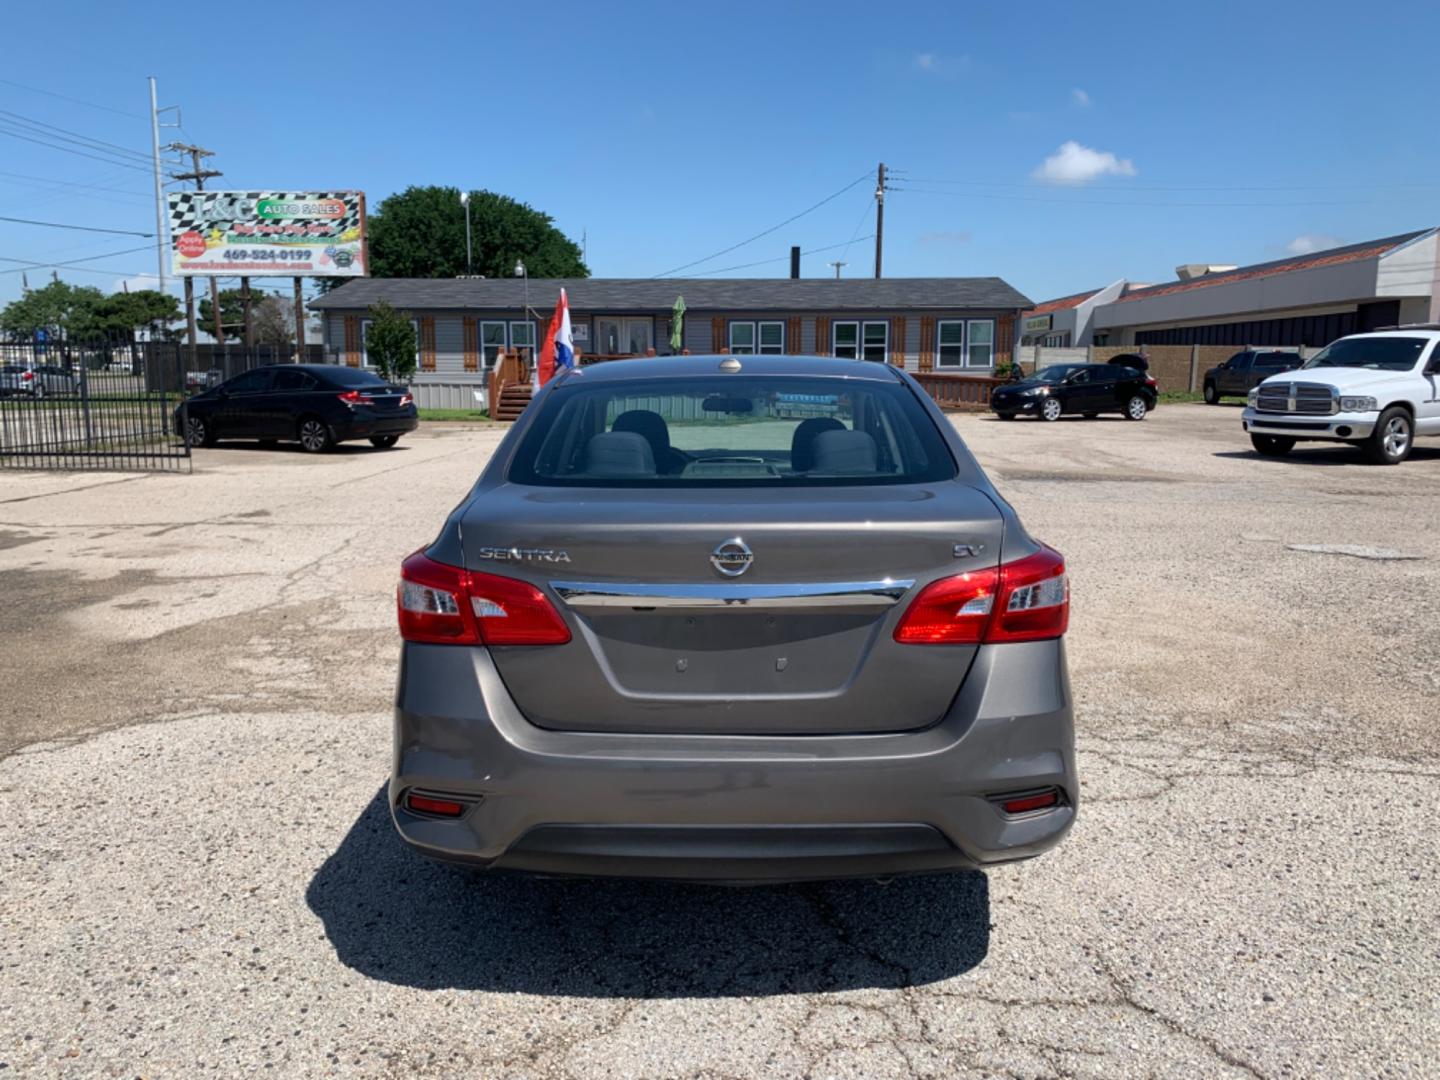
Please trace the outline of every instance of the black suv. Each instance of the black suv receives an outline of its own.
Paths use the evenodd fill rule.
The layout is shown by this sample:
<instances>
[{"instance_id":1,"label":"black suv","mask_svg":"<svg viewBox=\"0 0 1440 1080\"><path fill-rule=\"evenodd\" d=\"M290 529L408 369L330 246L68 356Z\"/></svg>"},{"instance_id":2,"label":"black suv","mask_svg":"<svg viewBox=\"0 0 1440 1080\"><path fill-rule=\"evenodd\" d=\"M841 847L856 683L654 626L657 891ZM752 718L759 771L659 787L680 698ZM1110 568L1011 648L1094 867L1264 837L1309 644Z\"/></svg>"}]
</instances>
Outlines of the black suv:
<instances>
[{"instance_id":1,"label":"black suv","mask_svg":"<svg viewBox=\"0 0 1440 1080\"><path fill-rule=\"evenodd\" d=\"M189 399L174 415L175 431L193 446L208 446L220 439L258 439L265 443L296 439L307 452L320 453L343 441L367 438L376 448L387 448L418 426L418 413L407 388L388 384L372 371L329 365L282 364L252 369Z\"/></svg>"},{"instance_id":2,"label":"black suv","mask_svg":"<svg viewBox=\"0 0 1440 1080\"><path fill-rule=\"evenodd\" d=\"M1229 396L1243 397L1268 376L1299 368L1303 362L1298 352L1271 350L1244 350L1234 355L1222 364L1205 371L1203 383L1204 400L1211 405L1219 404L1222 397Z\"/></svg>"}]
</instances>

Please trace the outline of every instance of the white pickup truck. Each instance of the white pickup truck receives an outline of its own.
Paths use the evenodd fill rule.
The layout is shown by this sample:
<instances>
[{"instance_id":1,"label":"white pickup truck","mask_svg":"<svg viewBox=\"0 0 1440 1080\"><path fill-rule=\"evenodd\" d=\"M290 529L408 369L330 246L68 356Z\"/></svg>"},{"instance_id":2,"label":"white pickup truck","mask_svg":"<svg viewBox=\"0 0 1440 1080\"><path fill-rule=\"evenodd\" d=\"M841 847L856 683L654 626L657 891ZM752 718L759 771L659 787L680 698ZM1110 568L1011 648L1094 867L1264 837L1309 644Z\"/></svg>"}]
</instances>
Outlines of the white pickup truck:
<instances>
[{"instance_id":1,"label":"white pickup truck","mask_svg":"<svg viewBox=\"0 0 1440 1080\"><path fill-rule=\"evenodd\" d=\"M1264 456L1283 456L1302 440L1344 442L1361 447L1367 459L1376 464L1398 464L1408 456L1416 436L1440 436L1440 324L1424 324L1344 337L1333 342L1299 369L1268 377L1250 392L1242 421L1256 451Z\"/></svg>"}]
</instances>

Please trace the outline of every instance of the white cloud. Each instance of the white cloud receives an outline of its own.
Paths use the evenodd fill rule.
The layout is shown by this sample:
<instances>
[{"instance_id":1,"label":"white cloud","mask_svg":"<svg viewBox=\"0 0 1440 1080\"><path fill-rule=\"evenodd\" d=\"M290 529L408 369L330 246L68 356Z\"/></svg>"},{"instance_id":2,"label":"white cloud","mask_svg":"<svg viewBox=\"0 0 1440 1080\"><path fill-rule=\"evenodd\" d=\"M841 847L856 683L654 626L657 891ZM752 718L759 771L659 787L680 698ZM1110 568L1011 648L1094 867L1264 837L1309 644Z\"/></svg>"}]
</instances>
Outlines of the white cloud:
<instances>
[{"instance_id":1,"label":"white cloud","mask_svg":"<svg viewBox=\"0 0 1440 1080\"><path fill-rule=\"evenodd\" d=\"M1074 105L1081 108L1087 108L1091 106L1092 102L1089 94L1083 88L1073 88L1070 93L1071 100Z\"/></svg>"},{"instance_id":2,"label":"white cloud","mask_svg":"<svg viewBox=\"0 0 1440 1080\"><path fill-rule=\"evenodd\" d=\"M969 243L972 239L972 235L969 231L938 230L921 233L918 241L925 246L958 246Z\"/></svg>"},{"instance_id":3,"label":"white cloud","mask_svg":"<svg viewBox=\"0 0 1440 1080\"><path fill-rule=\"evenodd\" d=\"M1073 140L1068 140L1031 173L1032 177L1047 183L1060 184L1083 184L1106 175L1131 177L1137 175L1137 171L1131 159L1119 158L1112 152L1098 150L1084 146Z\"/></svg>"},{"instance_id":4,"label":"white cloud","mask_svg":"<svg viewBox=\"0 0 1440 1080\"><path fill-rule=\"evenodd\" d=\"M1306 255L1333 248L1343 246L1344 241L1337 237L1321 234L1303 234L1296 237L1283 247L1287 255Z\"/></svg>"},{"instance_id":5,"label":"white cloud","mask_svg":"<svg viewBox=\"0 0 1440 1080\"><path fill-rule=\"evenodd\" d=\"M947 56L932 52L918 53L913 57L911 65L914 69L929 75L945 78L949 78L969 68L972 62L970 55Z\"/></svg>"}]
</instances>

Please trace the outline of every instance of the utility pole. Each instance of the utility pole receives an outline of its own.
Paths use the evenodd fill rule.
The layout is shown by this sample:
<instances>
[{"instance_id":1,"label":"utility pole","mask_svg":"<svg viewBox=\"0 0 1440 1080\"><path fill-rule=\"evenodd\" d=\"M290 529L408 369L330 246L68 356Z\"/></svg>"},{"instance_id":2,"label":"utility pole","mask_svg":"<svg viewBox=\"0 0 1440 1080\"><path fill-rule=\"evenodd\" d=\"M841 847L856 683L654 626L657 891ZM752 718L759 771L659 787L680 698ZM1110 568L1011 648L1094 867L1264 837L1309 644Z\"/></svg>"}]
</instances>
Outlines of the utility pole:
<instances>
[{"instance_id":1,"label":"utility pole","mask_svg":"<svg viewBox=\"0 0 1440 1080\"><path fill-rule=\"evenodd\" d=\"M154 77L149 77L149 84L154 194L155 198L157 263L159 290L163 293L166 289L166 265L169 254L166 249L165 206L159 133L160 128L156 81Z\"/></svg>"},{"instance_id":2,"label":"utility pole","mask_svg":"<svg viewBox=\"0 0 1440 1080\"><path fill-rule=\"evenodd\" d=\"M297 276L293 278L294 292L294 307L296 350L296 362L300 363L305 361L305 312L302 287L304 278Z\"/></svg>"},{"instance_id":3,"label":"utility pole","mask_svg":"<svg viewBox=\"0 0 1440 1080\"><path fill-rule=\"evenodd\" d=\"M197 191L203 191L205 179L223 175L220 171L203 169L200 162L203 158L213 156L213 152L197 146L178 143L171 143L167 149L189 155L192 163L192 171L188 173L173 173L172 177L180 181L190 180L195 182ZM190 352L193 360L195 354L197 331L194 312L194 290L192 277L187 274L185 293ZM223 344L223 328L218 293L217 279L211 274L209 279L215 342L217 348Z\"/></svg>"},{"instance_id":4,"label":"utility pole","mask_svg":"<svg viewBox=\"0 0 1440 1080\"><path fill-rule=\"evenodd\" d=\"M835 276L836 280L840 280L841 276L841 268L849 264L848 262L837 260L829 262L828 264L835 269Z\"/></svg>"},{"instance_id":5,"label":"utility pole","mask_svg":"<svg viewBox=\"0 0 1440 1080\"><path fill-rule=\"evenodd\" d=\"M875 268L874 275L877 280L882 277L883 225L885 184L886 178L886 167L883 162L878 165L877 176L877 186L875 194L876 204Z\"/></svg>"}]
</instances>

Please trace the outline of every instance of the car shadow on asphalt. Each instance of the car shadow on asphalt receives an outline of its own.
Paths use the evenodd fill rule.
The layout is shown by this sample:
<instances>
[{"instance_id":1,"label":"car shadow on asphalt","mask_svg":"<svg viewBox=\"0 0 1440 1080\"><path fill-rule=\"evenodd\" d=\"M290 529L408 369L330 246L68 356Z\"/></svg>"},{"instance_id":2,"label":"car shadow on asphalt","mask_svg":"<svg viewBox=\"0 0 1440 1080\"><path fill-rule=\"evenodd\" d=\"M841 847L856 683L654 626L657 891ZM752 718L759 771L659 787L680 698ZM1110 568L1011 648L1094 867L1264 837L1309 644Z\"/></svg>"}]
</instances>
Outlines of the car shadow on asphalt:
<instances>
[{"instance_id":1,"label":"car shadow on asphalt","mask_svg":"<svg viewBox=\"0 0 1440 1080\"><path fill-rule=\"evenodd\" d=\"M1346 445L1299 446L1288 454L1280 457L1267 457L1253 450L1231 450L1214 452L1213 457L1261 461L1276 466L1344 466L1371 467L1359 449ZM1440 448L1421 446L1417 444L1412 449L1405 463L1415 463L1427 461L1440 461Z\"/></svg>"},{"instance_id":2,"label":"car shadow on asphalt","mask_svg":"<svg viewBox=\"0 0 1440 1080\"><path fill-rule=\"evenodd\" d=\"M383 786L312 880L305 894L342 963L369 978L422 989L450 988L582 997L708 997L757 996L923 985L958 975L980 964L989 948L990 910L987 878L980 871L898 878L886 886L869 880L742 888L613 879L541 879L521 875L481 874L432 863L409 850L394 832Z\"/></svg>"}]
</instances>

